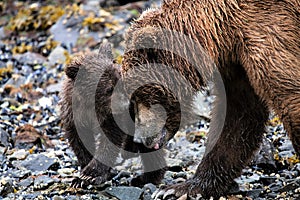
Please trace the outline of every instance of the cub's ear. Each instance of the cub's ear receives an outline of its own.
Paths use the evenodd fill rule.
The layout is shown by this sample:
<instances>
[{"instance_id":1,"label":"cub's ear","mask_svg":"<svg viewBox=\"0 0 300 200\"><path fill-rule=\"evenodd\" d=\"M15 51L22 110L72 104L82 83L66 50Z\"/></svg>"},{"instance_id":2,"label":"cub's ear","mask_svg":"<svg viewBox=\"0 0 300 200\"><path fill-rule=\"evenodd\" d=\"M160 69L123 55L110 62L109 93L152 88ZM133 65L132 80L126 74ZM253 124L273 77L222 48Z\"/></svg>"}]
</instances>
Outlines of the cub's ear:
<instances>
[{"instance_id":1,"label":"cub's ear","mask_svg":"<svg viewBox=\"0 0 300 200\"><path fill-rule=\"evenodd\" d=\"M80 63L77 59L76 61L74 61L68 65L66 66L65 70L64 70L66 74L68 77L69 78L73 80L75 80L76 77L79 70L79 67Z\"/></svg>"},{"instance_id":2,"label":"cub's ear","mask_svg":"<svg viewBox=\"0 0 300 200\"><path fill-rule=\"evenodd\" d=\"M98 54L99 57L106 57L110 60L113 60L112 47L111 43L107 42L103 42L105 43L100 44Z\"/></svg>"}]
</instances>

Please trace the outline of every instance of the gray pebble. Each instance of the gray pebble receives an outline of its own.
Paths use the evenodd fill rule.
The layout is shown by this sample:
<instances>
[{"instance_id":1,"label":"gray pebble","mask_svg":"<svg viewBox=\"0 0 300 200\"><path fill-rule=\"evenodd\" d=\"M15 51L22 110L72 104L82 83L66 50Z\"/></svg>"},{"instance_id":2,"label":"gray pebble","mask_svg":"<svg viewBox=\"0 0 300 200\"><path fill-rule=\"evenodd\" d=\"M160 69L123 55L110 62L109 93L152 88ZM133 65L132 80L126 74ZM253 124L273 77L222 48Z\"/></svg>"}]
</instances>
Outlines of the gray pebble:
<instances>
[{"instance_id":1,"label":"gray pebble","mask_svg":"<svg viewBox=\"0 0 300 200\"><path fill-rule=\"evenodd\" d=\"M129 187L122 186L118 187L110 187L106 189L105 188L105 192L114 197L116 197L120 200L136 200L140 199L140 197L143 192L143 190L139 188L135 187Z\"/></svg>"}]
</instances>

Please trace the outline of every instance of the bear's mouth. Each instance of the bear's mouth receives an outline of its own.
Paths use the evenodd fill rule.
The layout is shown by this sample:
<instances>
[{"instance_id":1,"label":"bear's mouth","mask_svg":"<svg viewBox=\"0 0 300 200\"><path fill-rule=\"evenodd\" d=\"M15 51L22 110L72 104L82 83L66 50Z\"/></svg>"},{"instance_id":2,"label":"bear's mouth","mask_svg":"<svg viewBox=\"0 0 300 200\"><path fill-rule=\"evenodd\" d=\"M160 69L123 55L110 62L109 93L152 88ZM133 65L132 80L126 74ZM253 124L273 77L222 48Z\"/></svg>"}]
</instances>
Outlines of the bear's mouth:
<instances>
[{"instance_id":1,"label":"bear's mouth","mask_svg":"<svg viewBox=\"0 0 300 200\"><path fill-rule=\"evenodd\" d=\"M165 142L166 144L166 139L167 131L165 127L162 128L164 129L162 129L160 134L150 137L144 138L142 138L142 142L146 148L157 150L164 146Z\"/></svg>"}]
</instances>

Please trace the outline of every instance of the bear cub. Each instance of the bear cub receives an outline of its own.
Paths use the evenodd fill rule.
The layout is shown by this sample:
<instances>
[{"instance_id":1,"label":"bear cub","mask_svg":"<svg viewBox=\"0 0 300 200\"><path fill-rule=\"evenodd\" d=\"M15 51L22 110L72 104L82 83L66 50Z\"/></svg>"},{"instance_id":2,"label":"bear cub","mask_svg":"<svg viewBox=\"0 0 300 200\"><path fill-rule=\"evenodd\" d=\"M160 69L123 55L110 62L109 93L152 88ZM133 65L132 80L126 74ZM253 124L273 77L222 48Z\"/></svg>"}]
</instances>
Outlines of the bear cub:
<instances>
[{"instance_id":1,"label":"bear cub","mask_svg":"<svg viewBox=\"0 0 300 200\"><path fill-rule=\"evenodd\" d=\"M72 185L76 188L90 184L98 185L114 177L117 173L113 170L114 162L121 151L124 157L131 157L139 152L142 153L154 152L155 148L149 148L141 144L133 142L135 136L127 134L131 132L134 133L134 124L132 123L133 113L133 108L130 108L132 117L129 118L121 108L113 114L111 107L112 96L114 88L120 79L120 66L114 63L110 44L102 44L99 49L99 53L91 53L77 57L65 68L66 79L64 80L60 103L62 123L65 131L65 136L69 141L69 143L75 154L81 167L81 176L73 181ZM145 169L145 173L132 179L131 185L136 186L142 186L147 183L151 183L158 184L163 177L165 170L165 161L163 152L157 152L150 155L141 156ZM118 118L127 130L122 130L114 119ZM152 166L156 166L158 169L153 171L149 170ZM149 159L154 161L147 162Z\"/></svg>"}]
</instances>

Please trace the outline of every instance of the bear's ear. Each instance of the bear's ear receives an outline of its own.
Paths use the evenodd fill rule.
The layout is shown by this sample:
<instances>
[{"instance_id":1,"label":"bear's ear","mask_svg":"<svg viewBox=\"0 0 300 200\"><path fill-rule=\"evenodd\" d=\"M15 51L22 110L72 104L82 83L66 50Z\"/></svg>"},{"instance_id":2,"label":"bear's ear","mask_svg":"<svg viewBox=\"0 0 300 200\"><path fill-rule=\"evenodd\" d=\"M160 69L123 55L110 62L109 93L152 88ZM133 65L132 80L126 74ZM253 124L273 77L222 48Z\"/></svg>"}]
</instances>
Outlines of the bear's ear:
<instances>
[{"instance_id":1,"label":"bear's ear","mask_svg":"<svg viewBox=\"0 0 300 200\"><path fill-rule=\"evenodd\" d=\"M68 65L66 67L64 71L65 71L65 73L70 79L75 80L76 77L79 70L79 68L80 62L79 64L77 60L75 61L74 61Z\"/></svg>"},{"instance_id":2,"label":"bear's ear","mask_svg":"<svg viewBox=\"0 0 300 200\"><path fill-rule=\"evenodd\" d=\"M112 46L109 42L105 42L101 44L100 43L98 54L99 57L106 57L110 60L114 59L113 58L112 50Z\"/></svg>"}]
</instances>

